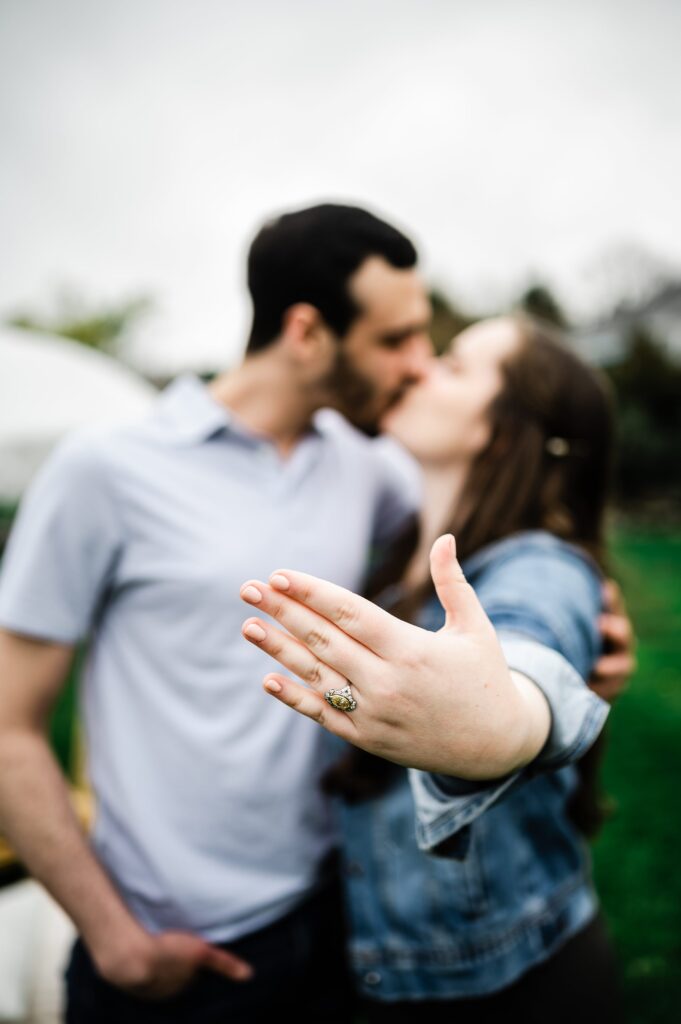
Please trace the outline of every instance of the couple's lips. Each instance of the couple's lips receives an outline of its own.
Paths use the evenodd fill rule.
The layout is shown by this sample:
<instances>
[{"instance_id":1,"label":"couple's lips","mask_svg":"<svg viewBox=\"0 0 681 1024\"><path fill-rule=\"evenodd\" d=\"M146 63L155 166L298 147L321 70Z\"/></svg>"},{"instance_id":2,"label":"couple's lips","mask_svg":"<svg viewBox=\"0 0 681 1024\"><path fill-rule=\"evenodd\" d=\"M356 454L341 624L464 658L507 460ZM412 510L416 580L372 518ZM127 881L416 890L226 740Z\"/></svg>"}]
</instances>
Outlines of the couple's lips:
<instances>
[{"instance_id":1,"label":"couple's lips","mask_svg":"<svg viewBox=\"0 0 681 1024\"><path fill-rule=\"evenodd\" d=\"M383 415L387 415L388 414L400 406L410 393L411 389L410 387L401 389L390 398L384 410Z\"/></svg>"},{"instance_id":2,"label":"couple's lips","mask_svg":"<svg viewBox=\"0 0 681 1024\"><path fill-rule=\"evenodd\" d=\"M399 413L410 400L413 392L418 385L413 384L403 388L390 399L378 421L380 430L389 430L389 425L394 415Z\"/></svg>"},{"instance_id":3,"label":"couple's lips","mask_svg":"<svg viewBox=\"0 0 681 1024\"><path fill-rule=\"evenodd\" d=\"M399 398L392 400L387 406L379 418L379 427L381 430L385 428L394 413L400 406L405 395L400 395Z\"/></svg>"}]
</instances>

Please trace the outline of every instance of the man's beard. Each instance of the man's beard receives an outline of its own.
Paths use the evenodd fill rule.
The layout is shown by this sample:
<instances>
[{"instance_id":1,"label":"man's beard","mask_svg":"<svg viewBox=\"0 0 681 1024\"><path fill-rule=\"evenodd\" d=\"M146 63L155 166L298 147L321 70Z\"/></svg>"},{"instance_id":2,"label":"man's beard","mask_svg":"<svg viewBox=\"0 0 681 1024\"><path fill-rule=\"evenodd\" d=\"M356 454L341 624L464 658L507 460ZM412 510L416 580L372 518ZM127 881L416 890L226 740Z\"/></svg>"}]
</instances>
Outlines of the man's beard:
<instances>
[{"instance_id":1,"label":"man's beard","mask_svg":"<svg viewBox=\"0 0 681 1024\"><path fill-rule=\"evenodd\" d=\"M339 344L334 365L322 383L326 391L331 397L329 404L340 412L356 427L371 437L379 434L379 423L386 410L398 401L404 392L404 387L378 405L378 393L374 384L356 370Z\"/></svg>"}]
</instances>

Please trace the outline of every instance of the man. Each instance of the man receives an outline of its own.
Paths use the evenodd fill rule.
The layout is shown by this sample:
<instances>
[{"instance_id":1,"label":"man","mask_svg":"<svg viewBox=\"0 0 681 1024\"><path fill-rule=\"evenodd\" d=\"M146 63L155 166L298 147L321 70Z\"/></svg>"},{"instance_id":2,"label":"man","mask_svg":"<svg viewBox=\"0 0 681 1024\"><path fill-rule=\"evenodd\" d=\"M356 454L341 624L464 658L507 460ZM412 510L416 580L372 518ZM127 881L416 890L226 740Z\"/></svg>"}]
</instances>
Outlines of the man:
<instances>
[{"instance_id":1,"label":"man","mask_svg":"<svg viewBox=\"0 0 681 1024\"><path fill-rule=\"evenodd\" d=\"M0 826L34 876L43 882L74 920L81 936L69 972L69 1022L158 1019L159 1010L137 997L167 997L162 1019L254 1021L291 1008L300 1022L346 1018L339 920L328 860L335 830L317 784L330 755L315 726L264 700L257 685L267 660L241 640L239 582L282 558L355 589L360 585L370 544L398 531L415 505L399 473L373 442L323 406L334 406L370 434L383 411L423 372L430 354L428 296L415 268L416 250L400 232L360 209L327 205L283 216L265 227L253 242L247 268L254 318L244 363L206 388L193 378L181 378L164 393L152 418L123 430L79 434L60 447L26 496L8 547L0 589ZM84 698L90 772L98 806L92 850L78 829L44 732L46 714L64 683L76 643L90 637L90 656Z\"/></svg>"},{"instance_id":2,"label":"man","mask_svg":"<svg viewBox=\"0 0 681 1024\"><path fill-rule=\"evenodd\" d=\"M122 430L81 434L62 445L25 498L8 550L0 584L0 826L28 867L71 915L81 935L70 966L68 1021L259 1021L290 1010L299 1022L347 1020L347 983L343 969L340 918L329 858L335 831L317 785L331 755L317 726L264 697L258 684L268 667L266 655L241 639L240 582L286 563L354 590L362 583L369 547L397 535L413 513L417 497L398 466L369 437L382 413L428 368L430 307L411 244L400 232L360 209L326 205L283 216L267 225L254 240L247 269L254 314L245 361L206 388L193 378L182 378L166 391L151 419ZM46 715L64 682L76 642L90 637L90 657L84 697L90 771L99 809L91 848L79 832L44 732ZM355 430L325 405L345 414L363 433Z\"/></svg>"}]
</instances>

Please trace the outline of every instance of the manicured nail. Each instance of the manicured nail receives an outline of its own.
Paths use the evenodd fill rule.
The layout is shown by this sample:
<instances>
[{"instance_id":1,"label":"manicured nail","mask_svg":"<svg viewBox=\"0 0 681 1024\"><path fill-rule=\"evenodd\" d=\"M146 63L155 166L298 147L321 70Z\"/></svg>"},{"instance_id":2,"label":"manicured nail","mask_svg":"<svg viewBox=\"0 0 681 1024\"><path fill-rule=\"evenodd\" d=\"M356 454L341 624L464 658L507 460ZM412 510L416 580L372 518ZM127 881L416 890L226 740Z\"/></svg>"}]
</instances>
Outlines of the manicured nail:
<instances>
[{"instance_id":1,"label":"manicured nail","mask_svg":"<svg viewBox=\"0 0 681 1024\"><path fill-rule=\"evenodd\" d=\"M243 630L244 635L253 640L260 642L264 640L266 636L265 630L257 623L249 623Z\"/></svg>"},{"instance_id":2,"label":"manicured nail","mask_svg":"<svg viewBox=\"0 0 681 1024\"><path fill-rule=\"evenodd\" d=\"M241 590L241 597L245 600L251 603L260 603L262 599L262 594L256 587L249 585Z\"/></svg>"},{"instance_id":3,"label":"manicured nail","mask_svg":"<svg viewBox=\"0 0 681 1024\"><path fill-rule=\"evenodd\" d=\"M275 588L281 590L288 590L290 587L290 581L284 576L280 574L273 574L269 580L270 584Z\"/></svg>"},{"instance_id":4,"label":"manicured nail","mask_svg":"<svg viewBox=\"0 0 681 1024\"><path fill-rule=\"evenodd\" d=\"M275 679L266 679L263 684L265 689L269 692L273 694L277 694L281 692L282 688L281 684Z\"/></svg>"}]
</instances>

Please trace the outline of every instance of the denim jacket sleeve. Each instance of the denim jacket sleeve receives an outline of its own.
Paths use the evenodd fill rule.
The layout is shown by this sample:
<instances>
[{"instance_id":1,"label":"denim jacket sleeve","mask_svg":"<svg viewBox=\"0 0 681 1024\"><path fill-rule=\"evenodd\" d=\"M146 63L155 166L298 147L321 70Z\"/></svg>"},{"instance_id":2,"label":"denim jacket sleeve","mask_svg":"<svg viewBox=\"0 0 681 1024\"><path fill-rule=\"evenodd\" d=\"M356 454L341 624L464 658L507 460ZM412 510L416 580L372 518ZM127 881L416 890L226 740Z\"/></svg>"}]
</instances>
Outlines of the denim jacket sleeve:
<instances>
[{"instance_id":1,"label":"denim jacket sleeve","mask_svg":"<svg viewBox=\"0 0 681 1024\"><path fill-rule=\"evenodd\" d=\"M610 707L586 687L584 680L600 648L595 619L600 609L600 580L594 569L577 551L547 535L539 534L498 545L498 554L472 580L482 604L496 628L509 666L532 679L545 693L551 712L551 728L545 746L532 763L519 771L499 779L479 782L410 770L409 775L415 802L417 840L422 849L448 856L465 857L469 839L469 824L514 787L538 772L555 769L577 761L593 743L603 726Z\"/></svg>"}]
</instances>

